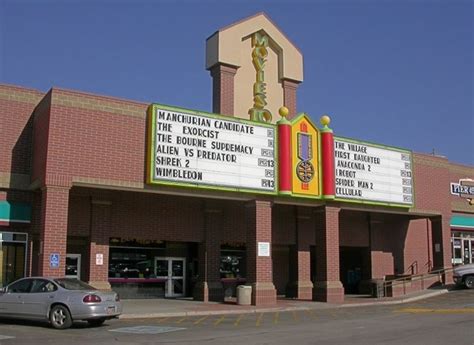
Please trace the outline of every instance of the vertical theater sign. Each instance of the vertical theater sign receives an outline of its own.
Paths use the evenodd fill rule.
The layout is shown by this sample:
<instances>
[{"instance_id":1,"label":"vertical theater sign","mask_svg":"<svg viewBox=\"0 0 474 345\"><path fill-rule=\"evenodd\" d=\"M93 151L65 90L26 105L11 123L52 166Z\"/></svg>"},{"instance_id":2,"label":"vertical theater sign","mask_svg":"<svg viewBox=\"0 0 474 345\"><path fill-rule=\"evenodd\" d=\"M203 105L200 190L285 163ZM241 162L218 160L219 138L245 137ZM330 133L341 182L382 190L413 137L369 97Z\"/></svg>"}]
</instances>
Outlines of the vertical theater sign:
<instances>
[{"instance_id":1,"label":"vertical theater sign","mask_svg":"<svg viewBox=\"0 0 474 345\"><path fill-rule=\"evenodd\" d=\"M254 102L253 106L249 111L250 118L252 121L263 122L271 122L272 118L271 112L265 108L268 104L266 100L266 85L264 75L265 75L264 68L268 54L268 37L263 33L255 32L252 37L252 61L256 71L256 80L253 87Z\"/></svg>"}]
</instances>

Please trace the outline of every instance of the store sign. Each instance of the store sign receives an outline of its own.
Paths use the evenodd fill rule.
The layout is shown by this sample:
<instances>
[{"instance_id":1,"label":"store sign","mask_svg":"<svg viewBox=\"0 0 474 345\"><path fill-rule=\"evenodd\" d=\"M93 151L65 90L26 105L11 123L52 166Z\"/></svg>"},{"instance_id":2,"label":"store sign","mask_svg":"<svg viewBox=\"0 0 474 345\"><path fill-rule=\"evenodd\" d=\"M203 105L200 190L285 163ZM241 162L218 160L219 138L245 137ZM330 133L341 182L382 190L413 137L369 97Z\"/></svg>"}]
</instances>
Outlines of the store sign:
<instances>
[{"instance_id":1,"label":"store sign","mask_svg":"<svg viewBox=\"0 0 474 345\"><path fill-rule=\"evenodd\" d=\"M465 179L461 179L458 183L451 183L451 194L459 196L463 198L473 198L474 196L474 180Z\"/></svg>"},{"instance_id":2,"label":"store sign","mask_svg":"<svg viewBox=\"0 0 474 345\"><path fill-rule=\"evenodd\" d=\"M198 187L218 187L226 189L259 191L269 193L276 193L275 140L275 127L271 125L260 124L221 116L206 114L185 110L170 108L152 104L149 109L149 152L148 183L157 184L177 184Z\"/></svg>"},{"instance_id":3,"label":"store sign","mask_svg":"<svg viewBox=\"0 0 474 345\"><path fill-rule=\"evenodd\" d=\"M250 119L257 122L271 122L272 118L271 112L265 108L267 104L266 97L266 85L264 77L264 68L268 55L268 36L257 32L252 35L252 60L256 73L256 80L253 85L254 105L249 111Z\"/></svg>"},{"instance_id":4,"label":"store sign","mask_svg":"<svg viewBox=\"0 0 474 345\"><path fill-rule=\"evenodd\" d=\"M374 202L388 204L396 204L408 206L413 206L413 189L411 151L382 147L367 143L334 137L335 161L335 171L336 197L342 199L350 199L365 202Z\"/></svg>"}]
</instances>

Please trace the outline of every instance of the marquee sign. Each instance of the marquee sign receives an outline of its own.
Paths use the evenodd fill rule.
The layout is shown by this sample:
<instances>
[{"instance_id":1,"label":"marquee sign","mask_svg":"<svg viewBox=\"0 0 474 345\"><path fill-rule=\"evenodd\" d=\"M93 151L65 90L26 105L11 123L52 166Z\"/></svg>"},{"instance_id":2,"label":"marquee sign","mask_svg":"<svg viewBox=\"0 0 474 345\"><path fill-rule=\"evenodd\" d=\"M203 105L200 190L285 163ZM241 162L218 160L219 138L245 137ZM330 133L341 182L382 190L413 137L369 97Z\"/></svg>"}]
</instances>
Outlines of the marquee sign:
<instances>
[{"instance_id":1,"label":"marquee sign","mask_svg":"<svg viewBox=\"0 0 474 345\"><path fill-rule=\"evenodd\" d=\"M387 204L396 204L409 207L413 205L413 189L411 151L385 147L358 141L334 137L335 171L336 199L349 199L361 202L373 202Z\"/></svg>"},{"instance_id":2,"label":"marquee sign","mask_svg":"<svg viewBox=\"0 0 474 345\"><path fill-rule=\"evenodd\" d=\"M151 184L166 184L254 191L268 193L276 193L276 162L275 158L276 136L274 125L259 124L227 117L158 105L150 105L148 112L149 120L148 167L147 182Z\"/></svg>"}]
</instances>

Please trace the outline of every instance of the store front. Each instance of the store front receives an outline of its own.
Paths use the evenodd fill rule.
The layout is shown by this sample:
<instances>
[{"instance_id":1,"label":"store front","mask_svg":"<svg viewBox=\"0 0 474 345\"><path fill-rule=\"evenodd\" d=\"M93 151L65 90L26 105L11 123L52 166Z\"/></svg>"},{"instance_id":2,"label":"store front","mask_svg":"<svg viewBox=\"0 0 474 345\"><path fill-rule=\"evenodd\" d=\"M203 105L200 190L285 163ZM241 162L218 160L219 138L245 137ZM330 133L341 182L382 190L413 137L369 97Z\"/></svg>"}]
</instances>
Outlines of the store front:
<instances>
[{"instance_id":1,"label":"store front","mask_svg":"<svg viewBox=\"0 0 474 345\"><path fill-rule=\"evenodd\" d=\"M196 261L197 245L193 243L168 242L151 240L123 239L118 238L110 238L108 280L113 290L117 291L124 298L170 298L188 296L192 290L193 277L196 271Z\"/></svg>"},{"instance_id":2,"label":"store front","mask_svg":"<svg viewBox=\"0 0 474 345\"><path fill-rule=\"evenodd\" d=\"M453 265L457 265L470 264L474 263L474 218L460 215L454 215L451 220L451 232L452 236L451 238L452 260Z\"/></svg>"},{"instance_id":3,"label":"store front","mask_svg":"<svg viewBox=\"0 0 474 345\"><path fill-rule=\"evenodd\" d=\"M5 286L14 281L25 276L26 274L27 250L28 236L26 233L6 232L0 232L0 286Z\"/></svg>"},{"instance_id":4,"label":"store front","mask_svg":"<svg viewBox=\"0 0 474 345\"><path fill-rule=\"evenodd\" d=\"M468 264L474 264L474 232L470 233L464 232L457 232L455 231L451 240L452 248L452 261L453 265Z\"/></svg>"}]
</instances>

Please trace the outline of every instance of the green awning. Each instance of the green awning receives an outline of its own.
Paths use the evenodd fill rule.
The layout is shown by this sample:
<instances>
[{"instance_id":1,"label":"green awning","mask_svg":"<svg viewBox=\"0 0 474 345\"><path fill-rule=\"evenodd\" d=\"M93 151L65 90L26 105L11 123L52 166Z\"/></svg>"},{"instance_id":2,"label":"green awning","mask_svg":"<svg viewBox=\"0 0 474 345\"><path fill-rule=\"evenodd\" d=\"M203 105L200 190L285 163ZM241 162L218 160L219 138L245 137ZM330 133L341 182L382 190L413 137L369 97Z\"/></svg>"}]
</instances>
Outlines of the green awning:
<instances>
[{"instance_id":1,"label":"green awning","mask_svg":"<svg viewBox=\"0 0 474 345\"><path fill-rule=\"evenodd\" d=\"M474 217L458 216L452 216L451 221L451 227L460 228L465 228L474 229Z\"/></svg>"},{"instance_id":2,"label":"green awning","mask_svg":"<svg viewBox=\"0 0 474 345\"><path fill-rule=\"evenodd\" d=\"M0 201L0 222L9 222L30 223L31 221L31 205L27 203L22 203L6 201Z\"/></svg>"}]
</instances>

